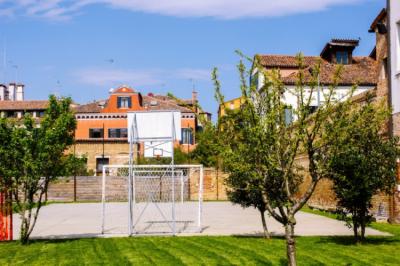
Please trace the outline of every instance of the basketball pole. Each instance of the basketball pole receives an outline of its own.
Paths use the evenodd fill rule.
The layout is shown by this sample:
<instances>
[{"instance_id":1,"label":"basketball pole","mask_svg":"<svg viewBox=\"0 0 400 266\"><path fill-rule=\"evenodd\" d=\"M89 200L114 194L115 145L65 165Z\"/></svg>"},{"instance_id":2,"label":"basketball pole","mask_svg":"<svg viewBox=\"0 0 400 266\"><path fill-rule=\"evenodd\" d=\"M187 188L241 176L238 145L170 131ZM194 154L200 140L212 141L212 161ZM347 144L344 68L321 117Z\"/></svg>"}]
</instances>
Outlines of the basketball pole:
<instances>
[{"instance_id":1,"label":"basketball pole","mask_svg":"<svg viewBox=\"0 0 400 266\"><path fill-rule=\"evenodd\" d=\"M176 228L175 209L175 173L174 152L174 142L176 138L175 137L176 134L175 129L174 112L171 112L172 116L172 131L171 152L172 150L171 159L171 163L172 183L172 219L173 225L172 232L174 237L176 234Z\"/></svg>"},{"instance_id":2,"label":"basketball pole","mask_svg":"<svg viewBox=\"0 0 400 266\"><path fill-rule=\"evenodd\" d=\"M133 161L133 150L132 146L134 145L136 121L136 116L134 116L133 122L131 130L129 148L129 161L128 188L128 206L129 210L128 225L128 235L132 237L133 225L133 204L132 200L133 180L132 171Z\"/></svg>"}]
</instances>

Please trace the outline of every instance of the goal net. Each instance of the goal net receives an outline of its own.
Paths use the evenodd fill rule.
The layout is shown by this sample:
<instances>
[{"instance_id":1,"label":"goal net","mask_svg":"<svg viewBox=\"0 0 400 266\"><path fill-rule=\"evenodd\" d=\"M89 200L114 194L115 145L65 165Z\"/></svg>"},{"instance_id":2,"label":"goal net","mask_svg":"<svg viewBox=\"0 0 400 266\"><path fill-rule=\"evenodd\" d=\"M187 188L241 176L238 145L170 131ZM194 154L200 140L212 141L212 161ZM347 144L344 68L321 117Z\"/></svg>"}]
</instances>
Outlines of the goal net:
<instances>
[{"instance_id":1,"label":"goal net","mask_svg":"<svg viewBox=\"0 0 400 266\"><path fill-rule=\"evenodd\" d=\"M102 200L102 234L109 234L175 234L195 233L201 231L202 201L203 195L203 167L198 165L109 165L103 167Z\"/></svg>"}]
</instances>

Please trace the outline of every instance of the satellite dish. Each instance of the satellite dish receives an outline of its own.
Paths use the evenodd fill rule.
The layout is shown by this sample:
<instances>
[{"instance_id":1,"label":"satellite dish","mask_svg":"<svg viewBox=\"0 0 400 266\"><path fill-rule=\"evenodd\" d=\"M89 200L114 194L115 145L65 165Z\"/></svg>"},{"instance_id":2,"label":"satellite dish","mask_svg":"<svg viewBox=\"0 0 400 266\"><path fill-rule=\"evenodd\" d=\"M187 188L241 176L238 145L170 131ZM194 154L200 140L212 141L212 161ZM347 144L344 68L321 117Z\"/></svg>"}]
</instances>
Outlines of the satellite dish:
<instances>
[{"instance_id":1,"label":"satellite dish","mask_svg":"<svg viewBox=\"0 0 400 266\"><path fill-rule=\"evenodd\" d=\"M114 92L114 88L110 88L109 91L110 95L111 94Z\"/></svg>"}]
</instances>

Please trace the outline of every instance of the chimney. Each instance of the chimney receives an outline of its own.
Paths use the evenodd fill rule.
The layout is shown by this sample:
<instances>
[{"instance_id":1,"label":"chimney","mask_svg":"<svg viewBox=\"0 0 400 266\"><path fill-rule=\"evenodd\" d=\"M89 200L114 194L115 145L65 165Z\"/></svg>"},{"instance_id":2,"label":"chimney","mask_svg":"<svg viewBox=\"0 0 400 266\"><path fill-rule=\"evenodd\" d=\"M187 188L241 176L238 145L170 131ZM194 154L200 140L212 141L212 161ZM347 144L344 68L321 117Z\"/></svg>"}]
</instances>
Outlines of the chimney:
<instances>
[{"instance_id":1,"label":"chimney","mask_svg":"<svg viewBox=\"0 0 400 266\"><path fill-rule=\"evenodd\" d=\"M4 84L0 84L0 101L6 100L5 99L5 97L7 88Z\"/></svg>"},{"instance_id":2,"label":"chimney","mask_svg":"<svg viewBox=\"0 0 400 266\"><path fill-rule=\"evenodd\" d=\"M197 100L198 95L198 92L193 89L192 94L192 104L194 108L196 113L198 112L197 107L198 98Z\"/></svg>"},{"instance_id":3,"label":"chimney","mask_svg":"<svg viewBox=\"0 0 400 266\"><path fill-rule=\"evenodd\" d=\"M18 101L24 101L24 85L22 84L17 84L16 89L16 95L15 100Z\"/></svg>"},{"instance_id":4,"label":"chimney","mask_svg":"<svg viewBox=\"0 0 400 266\"><path fill-rule=\"evenodd\" d=\"M14 83L10 83L8 89L8 99L11 101L15 101L16 89L16 84Z\"/></svg>"}]
</instances>

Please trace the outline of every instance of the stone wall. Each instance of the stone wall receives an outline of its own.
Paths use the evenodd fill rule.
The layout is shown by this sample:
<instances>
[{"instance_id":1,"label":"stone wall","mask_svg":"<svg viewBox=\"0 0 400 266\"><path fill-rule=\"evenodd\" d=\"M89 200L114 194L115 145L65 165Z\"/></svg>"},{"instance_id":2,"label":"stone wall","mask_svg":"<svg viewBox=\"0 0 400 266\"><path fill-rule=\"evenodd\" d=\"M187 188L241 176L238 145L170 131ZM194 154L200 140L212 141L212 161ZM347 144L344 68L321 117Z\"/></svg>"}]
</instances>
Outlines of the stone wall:
<instances>
[{"instance_id":1,"label":"stone wall","mask_svg":"<svg viewBox=\"0 0 400 266\"><path fill-rule=\"evenodd\" d=\"M331 211L336 209L337 204L337 200L334 192L332 188L333 184L329 179L321 179L318 183L313 194L307 203L309 206L320 209L325 210ZM378 194L373 197L372 202L372 206L371 211L376 218L380 220L386 220L390 218L393 209L392 196L385 194ZM303 183L301 184L299 192L300 195L304 193L308 187L311 181L311 177L305 173L305 178ZM306 169L307 169L308 165L308 157L299 157L296 162ZM400 204L397 205L399 215L400 213ZM399 203L400 203L400 196L399 198Z\"/></svg>"},{"instance_id":2,"label":"stone wall","mask_svg":"<svg viewBox=\"0 0 400 266\"><path fill-rule=\"evenodd\" d=\"M78 156L84 155L88 158L87 165L88 169L96 171L96 158L102 157L104 148L104 157L109 159L109 164L126 164L129 160L129 146L127 142L109 141L105 141L104 144L100 141L80 141L70 148L70 152L74 153Z\"/></svg>"},{"instance_id":3,"label":"stone wall","mask_svg":"<svg viewBox=\"0 0 400 266\"><path fill-rule=\"evenodd\" d=\"M225 189L224 182L226 175L212 168L204 168L203 200L227 200ZM76 178L76 195L77 201L101 201L102 176L80 176ZM74 201L74 181L73 177L65 177L53 182L50 184L47 197L51 201ZM108 177L107 182L106 197L107 201L127 201L127 177ZM198 200L199 178L199 171L192 171L190 174L189 182L185 183L184 190L184 200ZM166 199L169 195L167 191L169 184L165 184L161 182L150 186L141 184L137 186L157 191L162 199ZM176 184L176 199L180 200L180 186ZM143 194L138 193L138 198L145 198Z\"/></svg>"}]
</instances>

